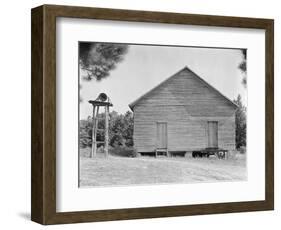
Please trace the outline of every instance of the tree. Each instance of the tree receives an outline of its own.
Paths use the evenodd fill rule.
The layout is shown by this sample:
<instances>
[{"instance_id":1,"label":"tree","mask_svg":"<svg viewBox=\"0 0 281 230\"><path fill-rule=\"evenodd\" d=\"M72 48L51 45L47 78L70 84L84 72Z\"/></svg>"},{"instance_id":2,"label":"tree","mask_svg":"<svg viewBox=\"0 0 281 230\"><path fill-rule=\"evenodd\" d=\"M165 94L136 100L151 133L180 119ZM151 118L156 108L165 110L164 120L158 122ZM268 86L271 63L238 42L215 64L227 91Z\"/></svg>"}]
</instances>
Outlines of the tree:
<instances>
[{"instance_id":1,"label":"tree","mask_svg":"<svg viewBox=\"0 0 281 230\"><path fill-rule=\"evenodd\" d=\"M242 49L241 52L242 52L242 56L243 60L242 61L239 65L238 68L242 71L243 75L242 83L246 88L247 82L246 74L247 72L247 60L246 62L247 56L247 51L246 49Z\"/></svg>"},{"instance_id":2,"label":"tree","mask_svg":"<svg viewBox=\"0 0 281 230\"><path fill-rule=\"evenodd\" d=\"M234 102L238 107L235 114L236 130L236 149L238 149L242 147L246 147L246 107L242 104L241 95L239 94L236 100L233 100Z\"/></svg>"},{"instance_id":3,"label":"tree","mask_svg":"<svg viewBox=\"0 0 281 230\"><path fill-rule=\"evenodd\" d=\"M116 64L120 62L124 59L124 55L128 52L128 45L119 44L105 43L101 43L83 42L79 44L79 60L80 68L85 71L85 76L82 78L89 81L93 79L100 80L109 76L110 71L116 68Z\"/></svg>"},{"instance_id":4,"label":"tree","mask_svg":"<svg viewBox=\"0 0 281 230\"><path fill-rule=\"evenodd\" d=\"M109 145L113 147L119 147L117 146L128 147L133 147L133 112L128 111L123 115L113 111L110 113L109 130ZM80 120L80 147L84 148L86 147L90 147L92 143L92 126L93 128L92 118L90 117L86 120ZM103 119L99 119L98 125L97 136L97 141L104 141L104 134L105 120ZM101 118L103 118L106 114L102 113L98 115ZM98 148L99 147L104 144L98 144Z\"/></svg>"},{"instance_id":5,"label":"tree","mask_svg":"<svg viewBox=\"0 0 281 230\"><path fill-rule=\"evenodd\" d=\"M110 114L109 133L109 145L113 147L119 146L123 146L124 144L123 133L122 133L124 128L123 115L119 115L118 113L114 112Z\"/></svg>"},{"instance_id":6,"label":"tree","mask_svg":"<svg viewBox=\"0 0 281 230\"><path fill-rule=\"evenodd\" d=\"M122 135L125 140L125 145L129 147L133 146L133 128L134 124L133 113L129 111L127 111L124 116L124 124L123 135Z\"/></svg>"},{"instance_id":7,"label":"tree","mask_svg":"<svg viewBox=\"0 0 281 230\"><path fill-rule=\"evenodd\" d=\"M127 111L124 115L122 114L118 114L118 113L114 111L110 113L109 132L109 142L110 146L114 147L119 146L123 146L132 147L133 145L133 113L129 111Z\"/></svg>"},{"instance_id":8,"label":"tree","mask_svg":"<svg viewBox=\"0 0 281 230\"><path fill-rule=\"evenodd\" d=\"M80 120L79 130L80 138L79 143L80 141L80 147L84 148L90 146L91 146L92 140L92 128L93 122L92 124L92 119L90 116L86 119L88 120Z\"/></svg>"}]
</instances>

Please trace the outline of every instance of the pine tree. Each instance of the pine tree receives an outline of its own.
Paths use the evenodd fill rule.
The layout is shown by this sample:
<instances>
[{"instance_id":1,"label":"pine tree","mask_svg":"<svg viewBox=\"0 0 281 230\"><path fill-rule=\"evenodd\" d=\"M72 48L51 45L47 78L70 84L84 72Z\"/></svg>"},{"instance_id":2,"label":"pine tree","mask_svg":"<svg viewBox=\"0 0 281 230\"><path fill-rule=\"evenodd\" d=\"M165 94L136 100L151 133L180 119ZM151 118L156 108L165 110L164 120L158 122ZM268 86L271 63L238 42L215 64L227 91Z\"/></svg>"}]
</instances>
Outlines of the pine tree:
<instances>
[{"instance_id":1,"label":"pine tree","mask_svg":"<svg viewBox=\"0 0 281 230\"><path fill-rule=\"evenodd\" d=\"M234 103L236 103L238 107L235 114L236 130L236 149L238 149L242 147L246 147L246 108L242 103L241 96L240 93L235 101L234 99Z\"/></svg>"}]
</instances>

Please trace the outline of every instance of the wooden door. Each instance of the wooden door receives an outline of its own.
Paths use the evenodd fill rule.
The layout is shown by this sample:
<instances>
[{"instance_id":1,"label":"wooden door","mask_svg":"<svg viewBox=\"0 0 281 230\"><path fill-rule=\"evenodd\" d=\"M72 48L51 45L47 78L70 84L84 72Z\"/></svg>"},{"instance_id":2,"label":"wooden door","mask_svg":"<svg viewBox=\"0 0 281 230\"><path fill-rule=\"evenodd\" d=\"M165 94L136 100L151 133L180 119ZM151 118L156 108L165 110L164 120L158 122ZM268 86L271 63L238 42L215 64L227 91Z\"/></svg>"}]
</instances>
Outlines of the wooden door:
<instances>
[{"instance_id":1,"label":"wooden door","mask_svg":"<svg viewBox=\"0 0 281 230\"><path fill-rule=\"evenodd\" d=\"M218 146L218 122L216 121L209 121L208 124L208 147L213 148L217 148Z\"/></svg>"},{"instance_id":2,"label":"wooden door","mask_svg":"<svg viewBox=\"0 0 281 230\"><path fill-rule=\"evenodd\" d=\"M167 147L167 123L165 122L157 122L157 148L161 148L166 149Z\"/></svg>"}]
</instances>

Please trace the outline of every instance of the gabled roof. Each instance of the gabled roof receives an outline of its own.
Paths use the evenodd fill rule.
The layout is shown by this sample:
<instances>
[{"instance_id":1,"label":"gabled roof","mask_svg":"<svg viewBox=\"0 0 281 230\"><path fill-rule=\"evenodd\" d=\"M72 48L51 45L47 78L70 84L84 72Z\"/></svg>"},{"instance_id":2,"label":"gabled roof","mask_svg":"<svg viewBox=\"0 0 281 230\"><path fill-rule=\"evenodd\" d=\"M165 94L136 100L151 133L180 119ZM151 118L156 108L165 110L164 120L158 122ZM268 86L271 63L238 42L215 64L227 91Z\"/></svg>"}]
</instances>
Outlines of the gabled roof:
<instances>
[{"instance_id":1,"label":"gabled roof","mask_svg":"<svg viewBox=\"0 0 281 230\"><path fill-rule=\"evenodd\" d=\"M129 105L130 109L133 111L135 105L137 105L140 101L148 96L154 91L159 88L163 85L168 82L176 76L181 72L185 70L189 71L189 72L193 73L193 75L199 79L202 83L215 92L220 96L230 103L230 104L236 108L238 107L235 103L224 95L211 85L203 79L200 77L194 72L189 68L186 66L179 71L174 74L170 77L165 80L153 88L131 103Z\"/></svg>"}]
</instances>

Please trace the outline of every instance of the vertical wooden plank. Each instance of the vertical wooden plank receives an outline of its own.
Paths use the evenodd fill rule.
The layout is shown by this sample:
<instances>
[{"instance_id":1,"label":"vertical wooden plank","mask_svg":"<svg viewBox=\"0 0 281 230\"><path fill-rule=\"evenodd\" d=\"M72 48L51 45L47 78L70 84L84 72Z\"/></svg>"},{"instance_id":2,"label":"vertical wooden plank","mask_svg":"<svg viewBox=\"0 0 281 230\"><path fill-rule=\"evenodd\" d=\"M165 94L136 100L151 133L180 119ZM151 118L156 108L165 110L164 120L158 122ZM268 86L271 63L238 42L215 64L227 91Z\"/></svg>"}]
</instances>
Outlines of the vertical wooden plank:
<instances>
[{"instance_id":1,"label":"vertical wooden plank","mask_svg":"<svg viewBox=\"0 0 281 230\"><path fill-rule=\"evenodd\" d=\"M274 20L268 20L266 31L266 73L266 90L266 116L265 120L266 134L265 140L266 144L265 148L266 156L265 164L266 182L266 199L269 209L274 209Z\"/></svg>"},{"instance_id":2,"label":"vertical wooden plank","mask_svg":"<svg viewBox=\"0 0 281 230\"><path fill-rule=\"evenodd\" d=\"M215 134L214 132L215 138L214 144L216 148L217 146L218 148L218 122L214 122L214 130Z\"/></svg>"},{"instance_id":3,"label":"vertical wooden plank","mask_svg":"<svg viewBox=\"0 0 281 230\"><path fill-rule=\"evenodd\" d=\"M31 57L32 67L31 78L32 76L31 85L31 101L32 99L31 108L31 138L32 142L31 149L31 219L36 222L40 223L44 222L44 194L43 186L44 188L43 179L44 175L43 174L44 167L43 166L43 120L43 32L43 6L36 8L32 9L31 20L31 31L32 35L31 44Z\"/></svg>"},{"instance_id":4,"label":"vertical wooden plank","mask_svg":"<svg viewBox=\"0 0 281 230\"><path fill-rule=\"evenodd\" d=\"M159 123L156 123L156 148L158 148L159 144ZM135 121L134 120L134 122L135 122ZM136 134L135 133L135 135L136 135Z\"/></svg>"},{"instance_id":5,"label":"vertical wooden plank","mask_svg":"<svg viewBox=\"0 0 281 230\"><path fill-rule=\"evenodd\" d=\"M105 154L107 158L108 155L109 139L109 106L105 106Z\"/></svg>"},{"instance_id":6,"label":"vertical wooden plank","mask_svg":"<svg viewBox=\"0 0 281 230\"><path fill-rule=\"evenodd\" d=\"M208 122L208 147L212 147L212 142L211 127L211 122Z\"/></svg>"},{"instance_id":7,"label":"vertical wooden plank","mask_svg":"<svg viewBox=\"0 0 281 230\"><path fill-rule=\"evenodd\" d=\"M90 157L93 158L94 154L94 149L95 137L94 132L95 134L95 119L96 121L95 116L95 112L96 106L93 105L93 110L92 125L92 144Z\"/></svg>"},{"instance_id":8,"label":"vertical wooden plank","mask_svg":"<svg viewBox=\"0 0 281 230\"><path fill-rule=\"evenodd\" d=\"M165 148L168 148L168 129L167 131L168 127L168 124L166 123L164 123L164 128L165 132L164 130L165 140Z\"/></svg>"},{"instance_id":9,"label":"vertical wooden plank","mask_svg":"<svg viewBox=\"0 0 281 230\"><path fill-rule=\"evenodd\" d=\"M97 106L96 111L94 126L94 131L93 129L94 135L94 139L92 144L93 148L93 157L95 157L97 152L97 144L96 140L97 136L98 122L99 106Z\"/></svg>"},{"instance_id":10,"label":"vertical wooden plank","mask_svg":"<svg viewBox=\"0 0 281 230\"><path fill-rule=\"evenodd\" d=\"M51 9L43 5L44 13L44 65L43 82L43 102L44 110L43 114L44 138L44 161L43 165L44 169L44 219L44 223L46 223L52 219L56 212L56 150L57 146L56 139L56 94L57 90L56 79L56 17Z\"/></svg>"},{"instance_id":11,"label":"vertical wooden plank","mask_svg":"<svg viewBox=\"0 0 281 230\"><path fill-rule=\"evenodd\" d=\"M210 134L210 147L215 147L215 133L214 126L214 122L210 122L209 124Z\"/></svg>"},{"instance_id":12,"label":"vertical wooden plank","mask_svg":"<svg viewBox=\"0 0 281 230\"><path fill-rule=\"evenodd\" d=\"M156 142L156 147L159 148L160 148L161 144L160 139L160 134L161 136L160 132L161 134L160 129L160 123L156 123L157 127L155 128L157 128L157 132L155 133L157 133Z\"/></svg>"},{"instance_id":13,"label":"vertical wooden plank","mask_svg":"<svg viewBox=\"0 0 281 230\"><path fill-rule=\"evenodd\" d=\"M165 123L162 124L163 130L163 134L162 139L163 137L162 141L163 139L163 147L166 148L167 148L167 124Z\"/></svg>"},{"instance_id":14,"label":"vertical wooden plank","mask_svg":"<svg viewBox=\"0 0 281 230\"><path fill-rule=\"evenodd\" d=\"M162 140L163 136L163 132L161 123L158 124L159 130L159 137L158 135L159 141L159 146L157 147L162 148L163 146L163 138Z\"/></svg>"}]
</instances>

